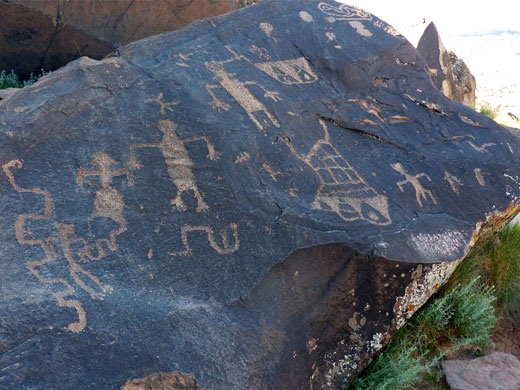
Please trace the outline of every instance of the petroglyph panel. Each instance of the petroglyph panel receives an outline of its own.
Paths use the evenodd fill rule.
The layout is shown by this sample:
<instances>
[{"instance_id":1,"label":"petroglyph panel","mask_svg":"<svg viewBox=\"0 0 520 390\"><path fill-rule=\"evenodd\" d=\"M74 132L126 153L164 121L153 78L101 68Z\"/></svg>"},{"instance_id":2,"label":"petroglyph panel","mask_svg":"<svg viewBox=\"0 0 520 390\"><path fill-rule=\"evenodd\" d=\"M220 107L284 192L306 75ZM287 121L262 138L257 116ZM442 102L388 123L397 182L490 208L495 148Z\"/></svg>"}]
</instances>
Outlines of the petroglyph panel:
<instances>
[{"instance_id":1,"label":"petroglyph panel","mask_svg":"<svg viewBox=\"0 0 520 390\"><path fill-rule=\"evenodd\" d=\"M98 238L93 246L89 244L85 238L76 236L74 225L66 223L59 223L57 227L58 234L49 234L45 239L32 239L30 229L28 225L30 221L49 220L53 217L54 209L54 202L50 193L39 188L22 188L17 184L13 170L22 168L22 163L18 160L13 160L2 166L11 186L19 193L31 193L44 197L44 210L39 214L23 214L18 217L15 223L15 229L17 240L20 244L40 246L44 254L44 258L39 260L30 260L26 262L26 267L40 282L53 285L61 285L62 289L53 294L59 307L67 307L74 310L78 317L77 321L69 324L66 329L75 332L80 332L87 326L87 314L81 302L77 299L71 299L72 295L76 294L76 286L87 293L91 299L102 299L108 293L113 291L111 286L103 282L96 276L79 264L95 260L100 260L118 248L117 236L127 230L127 223L123 215L124 200L121 193L112 185L112 177L124 175L131 181L130 171L126 169L113 170L109 167L118 164L105 153L97 153L92 163L99 166L99 169L78 169L77 184L82 185L85 178L89 176L100 176L102 188L97 191L95 201L95 210L89 218L89 228L91 219L99 217L109 218L118 224L118 228L114 229L109 233L109 237ZM62 277L49 277L42 273L42 267L51 262L57 262L63 258L66 260L68 274L72 281Z\"/></svg>"},{"instance_id":2,"label":"petroglyph panel","mask_svg":"<svg viewBox=\"0 0 520 390\"><path fill-rule=\"evenodd\" d=\"M215 94L213 90L217 88L223 88L247 113L249 117L261 131L265 130L270 124L280 128L279 123L273 115L268 111L267 107L256 98L247 87L249 85L255 85L264 91L264 98L271 99L276 102L282 100L277 92L266 90L260 83L253 81L241 81L235 77L237 75L227 71L225 65L237 61L245 61L250 64L252 63L246 56L239 55L232 50L231 46L225 45L226 49L234 56L226 61L209 61L205 63L206 68L214 74L214 79L219 83L214 85L207 85L206 89L213 99L209 104L215 109L228 111L231 107L229 104L219 99Z\"/></svg>"},{"instance_id":3,"label":"petroglyph panel","mask_svg":"<svg viewBox=\"0 0 520 390\"><path fill-rule=\"evenodd\" d=\"M423 186L419 179L423 177L431 182L431 178L427 174L423 173L415 175L410 175L405 169L401 163L395 163L390 166L402 175L405 176L405 180L396 183L400 189L403 193L405 184L411 184L415 191L417 203L423 208L422 200L427 200L428 196L434 204L437 204L437 201L432 192Z\"/></svg>"},{"instance_id":4,"label":"petroglyph panel","mask_svg":"<svg viewBox=\"0 0 520 390\"><path fill-rule=\"evenodd\" d=\"M376 225L390 225L392 221L389 214L387 197L379 194L363 180L354 168L339 152L331 142L327 126L323 120L318 120L324 132L324 138L315 143L310 152L303 156L296 151L290 141L284 140L293 154L312 168L319 178L320 182L312 207L319 210L335 212L340 218L346 221L363 220Z\"/></svg>"},{"instance_id":5,"label":"petroglyph panel","mask_svg":"<svg viewBox=\"0 0 520 390\"><path fill-rule=\"evenodd\" d=\"M364 10L350 6L344 5L345 4L337 5L337 3L334 5L324 2L320 2L318 5L318 9L325 14L328 15L327 20L332 23L338 21L353 21L368 20L372 20L372 15Z\"/></svg>"},{"instance_id":6,"label":"petroglyph panel","mask_svg":"<svg viewBox=\"0 0 520 390\"><path fill-rule=\"evenodd\" d=\"M204 141L208 150L208 158L216 161L219 157L212 144L206 136L192 137L182 139L176 134L177 126L172 120L162 120L158 122L158 129L163 133L163 137L161 141L155 143L145 144L133 144L130 148L130 162L129 166L135 169L139 169L143 167L138 161L136 155L136 149L141 148L159 148L165 160L169 176L177 188L177 195L170 203L183 211L187 210L186 205L182 198L182 194L187 191L193 191L195 197L197 201L196 211L201 212L209 209L198 188L193 171L193 162L185 146L186 142Z\"/></svg>"},{"instance_id":7,"label":"petroglyph panel","mask_svg":"<svg viewBox=\"0 0 520 390\"><path fill-rule=\"evenodd\" d=\"M313 71L307 60L303 57L298 57L300 58L279 61L271 62L256 63L255 65L260 69L278 81L286 85L297 84L308 84L313 83L319 79Z\"/></svg>"},{"instance_id":8,"label":"petroglyph panel","mask_svg":"<svg viewBox=\"0 0 520 390\"><path fill-rule=\"evenodd\" d=\"M169 255L174 256L179 255L184 256L189 255L189 256L193 255L193 251L189 241L188 233L197 231L206 233L208 242L211 248L221 255L228 254L235 252L239 249L239 245L240 243L239 238L238 225L235 223L230 223L228 228L222 229L219 233L221 241L220 245L215 239L214 229L207 225L185 225L181 227L181 238L184 250L176 252L170 252ZM233 245L231 245L228 234L228 229L231 230L233 238Z\"/></svg>"}]
</instances>

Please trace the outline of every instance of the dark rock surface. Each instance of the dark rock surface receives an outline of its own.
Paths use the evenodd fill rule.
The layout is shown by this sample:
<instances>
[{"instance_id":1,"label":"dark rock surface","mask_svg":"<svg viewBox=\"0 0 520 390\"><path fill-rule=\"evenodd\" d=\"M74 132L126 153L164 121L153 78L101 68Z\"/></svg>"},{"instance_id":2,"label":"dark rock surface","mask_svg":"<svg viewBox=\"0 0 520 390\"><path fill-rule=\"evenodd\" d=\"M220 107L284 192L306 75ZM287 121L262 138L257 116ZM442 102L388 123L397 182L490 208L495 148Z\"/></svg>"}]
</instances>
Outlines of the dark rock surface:
<instances>
[{"instance_id":1,"label":"dark rock surface","mask_svg":"<svg viewBox=\"0 0 520 390\"><path fill-rule=\"evenodd\" d=\"M513 355L501 352L495 352L488 355L470 360L449 360L442 362L442 366L445 373L448 384L452 390L520 390L520 361Z\"/></svg>"},{"instance_id":2,"label":"dark rock surface","mask_svg":"<svg viewBox=\"0 0 520 390\"><path fill-rule=\"evenodd\" d=\"M431 83L423 59L409 43L384 22L363 11L336 3L305 0L261 4L125 46L119 56L98 61L81 58L0 103L0 388L102 389L123 387L128 381L174 371L193 374L200 386L210 389L284 389L337 388L362 370L396 330L441 285L475 238L476 225L488 212L505 209L518 195L519 140L495 122L445 98ZM515 207L501 219L491 219L490 228L513 217Z\"/></svg>"},{"instance_id":3,"label":"dark rock surface","mask_svg":"<svg viewBox=\"0 0 520 390\"><path fill-rule=\"evenodd\" d=\"M423 56L429 69L433 84L446 96L451 99L471 107L475 107L475 99L476 85L474 77L465 63L452 52L447 51L442 42L440 36L434 23L432 21L425 30L418 43L417 48L418 52Z\"/></svg>"},{"instance_id":4,"label":"dark rock surface","mask_svg":"<svg viewBox=\"0 0 520 390\"><path fill-rule=\"evenodd\" d=\"M100 59L118 47L136 40L168 31L176 30L200 18L216 16L230 11L239 7L235 0L46 0L1 0L0 5L0 69L13 70L22 77L27 77L30 73L39 74L41 69L54 70L83 55L93 58Z\"/></svg>"}]
</instances>

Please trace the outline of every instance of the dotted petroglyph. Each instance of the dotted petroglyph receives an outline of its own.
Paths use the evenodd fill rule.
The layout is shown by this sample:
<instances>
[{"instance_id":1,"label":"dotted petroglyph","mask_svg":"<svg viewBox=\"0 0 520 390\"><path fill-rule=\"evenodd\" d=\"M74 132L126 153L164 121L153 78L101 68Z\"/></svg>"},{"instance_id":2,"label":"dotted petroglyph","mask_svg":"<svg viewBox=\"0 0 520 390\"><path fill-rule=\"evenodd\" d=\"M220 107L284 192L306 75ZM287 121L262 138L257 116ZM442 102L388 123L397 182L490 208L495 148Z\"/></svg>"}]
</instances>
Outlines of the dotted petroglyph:
<instances>
[{"instance_id":1,"label":"dotted petroglyph","mask_svg":"<svg viewBox=\"0 0 520 390\"><path fill-rule=\"evenodd\" d=\"M308 23L314 22L313 21L313 17L308 12L304 11L300 11L299 14L300 18L304 21Z\"/></svg>"},{"instance_id":2,"label":"dotted petroglyph","mask_svg":"<svg viewBox=\"0 0 520 390\"><path fill-rule=\"evenodd\" d=\"M308 84L313 83L319 79L313 71L307 60L303 57L298 57L300 58L270 62L256 63L255 65L260 69L278 81L286 85L297 84Z\"/></svg>"},{"instance_id":3,"label":"dotted petroglyph","mask_svg":"<svg viewBox=\"0 0 520 390\"><path fill-rule=\"evenodd\" d=\"M460 195L460 189L463 185L463 184L462 180L461 180L452 174L446 171L445 172L444 179L448 182L453 192L458 196Z\"/></svg>"},{"instance_id":4,"label":"dotted petroglyph","mask_svg":"<svg viewBox=\"0 0 520 390\"><path fill-rule=\"evenodd\" d=\"M161 114L165 115L166 114L166 110L172 111L173 113L174 109L172 108L180 103L177 101L167 102L163 102L163 93L158 93L160 94L156 97L145 100L145 103L158 103L160 106L160 110Z\"/></svg>"},{"instance_id":5,"label":"dotted petroglyph","mask_svg":"<svg viewBox=\"0 0 520 390\"><path fill-rule=\"evenodd\" d=\"M437 204L437 201L432 192L424 187L419 180L420 178L425 177L429 182L431 179L427 174L423 173L416 175L411 175L406 171L401 163L395 163L390 166L406 178L406 179L397 183L398 187L400 188L401 192L404 192L404 185L410 184L414 187L416 195L416 199L421 208L423 205L422 200L425 200L429 197L434 204Z\"/></svg>"},{"instance_id":6,"label":"dotted petroglyph","mask_svg":"<svg viewBox=\"0 0 520 390\"><path fill-rule=\"evenodd\" d=\"M325 2L320 2L318 5L318 9L326 15L327 15L327 22L333 23L337 21L341 21L372 20L371 14L361 9L355 7L349 6L343 4L339 5L337 3L333 5Z\"/></svg>"},{"instance_id":7,"label":"dotted petroglyph","mask_svg":"<svg viewBox=\"0 0 520 390\"><path fill-rule=\"evenodd\" d=\"M234 57L224 61L209 61L205 63L206 68L214 74L214 79L219 83L215 85L207 85L206 89L213 99L210 104L214 109L227 111L232 107L218 98L213 91L216 88L224 88L247 113L249 117L262 132L270 123L277 127L281 127L276 119L268 110L265 105L256 98L247 87L249 85L255 85L264 91L264 98L271 99L276 102L282 100L277 92L269 91L257 82L251 81L241 81L235 78L236 74L227 72L225 65L232 62L243 60L251 64L249 59L234 52L228 44L226 48Z\"/></svg>"},{"instance_id":8,"label":"dotted petroglyph","mask_svg":"<svg viewBox=\"0 0 520 390\"><path fill-rule=\"evenodd\" d=\"M219 234L220 234L222 245L220 245L216 242L214 230L211 226L201 225L197 226L191 225L185 225L181 227L181 238L183 243L184 249L183 251L169 253L170 256L181 255L192 255L193 251L190 245L188 237L188 233L196 231L205 232L207 235L208 241L212 249L221 255L236 252L239 248L239 243L238 225L235 223L230 223L229 226L233 234L234 243L232 247L230 244L227 229L222 229Z\"/></svg>"},{"instance_id":9,"label":"dotted petroglyph","mask_svg":"<svg viewBox=\"0 0 520 390\"><path fill-rule=\"evenodd\" d=\"M338 151L330 141L328 130L324 120L318 120L325 134L324 138L318 141L307 155L302 156L297 152L289 141L283 139L293 154L302 161L312 168L320 179L320 184L312 206L315 209L334 212L345 221L363 220L376 225L388 225L392 223L389 213L387 197L379 194L363 180L354 168Z\"/></svg>"},{"instance_id":10,"label":"dotted petroglyph","mask_svg":"<svg viewBox=\"0 0 520 390\"><path fill-rule=\"evenodd\" d=\"M355 29L358 34L363 36L365 37L369 37L373 35L364 25L361 21L356 21L358 20L354 21L350 21L349 24L351 27Z\"/></svg>"},{"instance_id":11,"label":"dotted petroglyph","mask_svg":"<svg viewBox=\"0 0 520 390\"><path fill-rule=\"evenodd\" d=\"M136 154L136 148L148 148L152 147L161 149L168 171L170 177L177 188L177 195L170 203L183 211L188 210L182 198L182 193L186 191L192 191L197 200L196 212L208 210L209 206L205 202L197 186L193 170L193 162L190 157L185 145L186 143L201 140L205 142L208 149L208 157L212 160L218 159L218 154L209 140L206 136L193 137L187 138L181 138L176 134L177 126L172 120L162 120L158 122L158 129L163 133L163 137L161 141L155 143L145 144L135 144L130 146L130 162L129 166L135 169L139 169L143 166L137 161Z\"/></svg>"}]
</instances>

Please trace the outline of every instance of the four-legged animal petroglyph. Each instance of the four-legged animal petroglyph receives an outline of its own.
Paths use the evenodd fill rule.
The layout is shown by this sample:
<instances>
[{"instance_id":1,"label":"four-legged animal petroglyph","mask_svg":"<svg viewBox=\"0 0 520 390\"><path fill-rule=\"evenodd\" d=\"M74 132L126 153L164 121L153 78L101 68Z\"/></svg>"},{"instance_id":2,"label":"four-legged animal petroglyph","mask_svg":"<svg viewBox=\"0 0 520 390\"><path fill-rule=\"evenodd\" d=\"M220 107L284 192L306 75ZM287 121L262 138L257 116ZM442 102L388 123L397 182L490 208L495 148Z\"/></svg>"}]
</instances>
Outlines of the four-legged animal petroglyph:
<instances>
[{"instance_id":1,"label":"four-legged animal petroglyph","mask_svg":"<svg viewBox=\"0 0 520 390\"><path fill-rule=\"evenodd\" d=\"M331 142L326 124L323 120L318 120L325 134L324 138L319 140L305 156L301 156L294 148L290 142L285 141L293 154L312 168L320 178L320 185L317 191L312 207L316 209L334 212L345 221L364 220L375 225L388 225L392 223L389 213L387 197L379 194L362 179L351 164L341 155Z\"/></svg>"},{"instance_id":2,"label":"four-legged animal petroglyph","mask_svg":"<svg viewBox=\"0 0 520 390\"><path fill-rule=\"evenodd\" d=\"M255 65L264 72L278 81L286 85L299 84L306 84L313 83L319 79L316 75L307 60L303 57L298 58L271 62L256 63Z\"/></svg>"},{"instance_id":3,"label":"four-legged animal petroglyph","mask_svg":"<svg viewBox=\"0 0 520 390\"><path fill-rule=\"evenodd\" d=\"M61 258L56 248L56 243L61 247L61 251L68 265L68 273L77 285L90 295L91 299L102 299L105 294L113 291L110 286L101 282L99 278L83 268L78 262L88 261L94 259L85 239L75 236L73 225L62 223L58 225L58 234L49 236L43 239L32 239L29 225L29 221L50 220L54 211L54 202L49 192L38 188L23 188L18 185L12 170L16 168L22 168L22 163L18 160L13 160L2 167L12 187L19 193L32 193L44 197L44 211L39 214L23 214L18 217L15 223L15 229L17 240L20 244L40 246L45 256L44 259L27 261L26 267L40 282L48 284L59 284L63 286L62 290L53 294L57 300L58 306L75 309L79 320L68 325L68 329L74 332L81 332L86 327L86 312L78 299L65 299L77 291L67 279L59 277L45 277L41 271L42 267L51 262ZM75 254L72 248L78 246L82 248ZM95 290L86 283L97 286L99 291Z\"/></svg>"},{"instance_id":4,"label":"four-legged animal petroglyph","mask_svg":"<svg viewBox=\"0 0 520 390\"><path fill-rule=\"evenodd\" d=\"M211 71L214 75L214 79L219 83L215 85L207 85L206 89L213 99L210 104L215 109L222 110L228 110L231 106L218 98L212 90L216 88L224 88L247 113L249 117L256 125L260 130L264 130L269 124L267 118L275 127L280 127L279 123L273 115L268 111L267 107L256 98L247 87L249 85L255 85L264 91L264 97L277 101L281 100L277 92L269 91L260 84L253 81L241 81L235 77L236 75L227 71L225 65L235 61L244 60L250 63L249 59L234 52L228 44L225 48L232 53L233 57L227 60L218 62L216 61L209 61L205 63L207 69ZM259 114L259 118L255 117Z\"/></svg>"},{"instance_id":5,"label":"four-legged animal petroglyph","mask_svg":"<svg viewBox=\"0 0 520 390\"><path fill-rule=\"evenodd\" d=\"M125 175L130 183L133 184L132 174L129 169L111 169L110 166L119 164L113 160L105 153L96 153L91 164L99 166L99 169L86 169L82 168L78 169L77 178L77 185L82 186L85 178L91 176L100 176L102 187L97 191L95 201L95 210L89 218L89 227L91 221L97 217L103 217L114 220L120 227L111 231L110 238L101 238L96 241L98 253L97 257L92 258L91 253L85 254L91 259L98 259L106 256L107 253L101 243L105 243L112 252L118 248L117 240L117 236L121 234L127 230L127 222L123 215L124 203L123 196L120 191L113 186L112 181L112 177Z\"/></svg>"},{"instance_id":6,"label":"four-legged animal petroglyph","mask_svg":"<svg viewBox=\"0 0 520 390\"><path fill-rule=\"evenodd\" d=\"M208 149L208 157L212 160L218 159L218 155L208 138L204 136L185 138L181 138L176 134L177 126L172 120L162 120L158 122L158 128L164 135L161 141L155 143L145 144L137 144L131 145L130 152L130 162L129 166L135 169L143 167L137 160L135 150L138 148L147 148L152 147L159 148L163 154L169 175L177 188L177 196L170 202L184 212L187 208L182 198L182 192L192 190L197 201L196 211L198 212L209 209L198 189L193 171L193 163L185 146L185 143L200 140L204 141Z\"/></svg>"},{"instance_id":7,"label":"four-legged animal petroglyph","mask_svg":"<svg viewBox=\"0 0 520 390\"><path fill-rule=\"evenodd\" d=\"M222 243L221 247L215 240L215 236L213 228L209 226L199 225L200 226L187 225L181 226L181 238L183 243L184 249L183 251L168 253L172 256L177 255L192 255L193 251L188 240L188 232L198 231L205 232L207 235L208 241L211 247L219 254L229 254L237 251L239 247L239 243L238 227L236 223L230 223L229 228L233 231L234 245L230 246L228 234L226 229L222 229L220 232Z\"/></svg>"},{"instance_id":8,"label":"four-legged animal petroglyph","mask_svg":"<svg viewBox=\"0 0 520 390\"><path fill-rule=\"evenodd\" d=\"M318 4L318 9L325 14L328 15L327 20L332 23L339 20L354 21L367 20L371 20L372 18L371 14L359 8L348 6L344 4L338 5L332 5L323 1Z\"/></svg>"},{"instance_id":9,"label":"four-legged animal petroglyph","mask_svg":"<svg viewBox=\"0 0 520 390\"><path fill-rule=\"evenodd\" d=\"M390 166L406 178L406 179L397 183L398 187L400 188L401 192L405 192L403 186L406 184L410 184L414 187L416 194L416 199L419 205L423 207L422 199L426 200L429 196L434 204L437 204L437 201L430 190L426 189L420 182L419 179L424 176L429 182L431 179L427 174L423 173L414 176L409 174L404 168L401 163L395 163Z\"/></svg>"}]
</instances>

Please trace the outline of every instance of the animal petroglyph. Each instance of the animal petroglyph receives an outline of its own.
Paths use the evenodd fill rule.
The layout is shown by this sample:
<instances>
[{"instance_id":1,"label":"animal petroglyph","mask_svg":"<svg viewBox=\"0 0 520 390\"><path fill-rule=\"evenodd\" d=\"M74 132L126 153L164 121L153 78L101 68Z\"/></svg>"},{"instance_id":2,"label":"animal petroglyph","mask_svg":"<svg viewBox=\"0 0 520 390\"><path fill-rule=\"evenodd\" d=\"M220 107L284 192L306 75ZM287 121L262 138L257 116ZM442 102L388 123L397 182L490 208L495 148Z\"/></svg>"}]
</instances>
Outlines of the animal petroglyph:
<instances>
[{"instance_id":1,"label":"animal petroglyph","mask_svg":"<svg viewBox=\"0 0 520 390\"><path fill-rule=\"evenodd\" d=\"M79 263L94 260L98 260L107 253L92 255L91 249L84 238L76 237L73 225L62 223L58 224L58 234L50 235L43 239L33 239L28 224L32 221L51 219L54 211L54 202L50 193L39 188L23 188L18 185L13 172L13 168L22 169L22 163L18 160L13 160L2 167L12 187L19 193L30 193L44 197L44 211L39 214L20 214L15 223L15 229L17 240L20 244L40 246L44 254L44 259L27 261L26 267L40 282L48 284L57 284L63 286L62 290L53 294L57 301L58 306L73 309L77 313L78 321L69 324L67 328L72 332L81 332L87 324L85 311L79 300L67 298L77 292L70 281L65 278L59 277L45 277L41 270L46 264L61 258L56 246L61 247L61 251L68 265L68 272L73 281L93 299L103 299L104 295L113 291L110 286L101 282L99 278L83 268ZM82 248L75 252L73 248Z\"/></svg>"},{"instance_id":2,"label":"animal petroglyph","mask_svg":"<svg viewBox=\"0 0 520 390\"><path fill-rule=\"evenodd\" d=\"M160 148L170 177L177 188L177 195L170 203L183 211L188 210L182 198L183 192L192 190L197 201L196 211L198 212L209 209L198 189L193 171L193 162L190 157L185 145L186 143L201 140L205 142L208 150L208 157L212 160L218 159L218 155L208 138L205 136L181 138L176 134L177 126L172 120L162 120L158 122L158 128L163 134L162 140L158 142L147 144L135 144L130 146L130 162L129 166L135 169L139 169L143 166L137 161L136 154L136 148Z\"/></svg>"},{"instance_id":3,"label":"animal petroglyph","mask_svg":"<svg viewBox=\"0 0 520 390\"><path fill-rule=\"evenodd\" d=\"M281 127L275 118L268 110L265 105L256 98L247 87L249 85L255 85L264 91L264 96L267 100L269 98L276 102L281 100L277 92L269 91L260 84L253 81L241 81L235 78L236 74L227 72L225 65L235 61L245 60L246 62L251 63L246 57L239 55L233 51L229 45L226 45L226 49L232 53L233 57L224 61L209 61L205 63L207 69L211 71L214 75L214 79L219 83L215 85L207 85L206 89L213 99L210 103L214 109L223 110L229 110L231 106L218 98L212 90L216 88L224 88L247 113L249 117L261 131L266 129L270 122L277 127Z\"/></svg>"},{"instance_id":4,"label":"animal petroglyph","mask_svg":"<svg viewBox=\"0 0 520 390\"><path fill-rule=\"evenodd\" d=\"M444 179L448 182L451 188L456 195L460 195L460 189L463 185L463 182L458 178L452 174L446 171L445 172Z\"/></svg>"},{"instance_id":5,"label":"animal petroglyph","mask_svg":"<svg viewBox=\"0 0 520 390\"><path fill-rule=\"evenodd\" d=\"M188 225L181 226L181 237L184 249L183 251L168 253L172 256L179 255L192 255L193 251L190 245L188 237L188 233L198 231L206 233L208 241L212 249L213 249L218 253L222 255L232 253L238 250L240 241L239 243L238 227L236 223L230 223L229 227L233 233L234 245L230 246L228 234L226 229L221 229L220 234L222 245L218 244L215 239L215 234L213 228L209 226L199 225L200 226Z\"/></svg>"},{"instance_id":6,"label":"animal petroglyph","mask_svg":"<svg viewBox=\"0 0 520 390\"><path fill-rule=\"evenodd\" d=\"M260 69L278 81L286 85L297 84L306 84L313 83L318 80L318 78L311 68L307 60L303 57L298 57L300 58L270 62L256 63L255 65Z\"/></svg>"},{"instance_id":7,"label":"animal petroglyph","mask_svg":"<svg viewBox=\"0 0 520 390\"><path fill-rule=\"evenodd\" d=\"M332 5L321 1L318 5L318 9L325 14L328 15L327 20L332 23L336 21L344 20L348 21L365 20L372 20L371 14L361 9L349 6L343 4L339 5Z\"/></svg>"},{"instance_id":8,"label":"animal petroglyph","mask_svg":"<svg viewBox=\"0 0 520 390\"><path fill-rule=\"evenodd\" d=\"M107 253L103 247L103 242L111 251L115 251L118 247L117 240L117 236L123 233L127 230L127 222L123 215L124 203L123 196L120 191L113 186L112 179L114 177L125 175L130 184L133 184L133 180L132 175L129 169L112 169L109 167L119 164L113 160L105 153L96 153L91 164L99 166L99 169L86 169L82 168L78 169L77 180L77 185L82 186L86 177L93 176L100 176L102 187L97 191L94 204L96 209L89 218L89 227L91 221L97 217L104 217L115 221L120 227L111 231L110 238L102 238L97 240L96 243L99 258L105 257Z\"/></svg>"},{"instance_id":9,"label":"animal petroglyph","mask_svg":"<svg viewBox=\"0 0 520 390\"><path fill-rule=\"evenodd\" d=\"M424 187L419 180L420 178L425 177L429 182L432 179L426 174L422 173L414 176L409 174L404 168L401 163L391 164L391 167L405 177L406 179L396 183L400 189L402 193L404 190L403 185L410 184L414 187L416 195L416 199L419 205L423 207L422 199L426 200L429 197L434 204L437 204L437 201L432 192Z\"/></svg>"},{"instance_id":10,"label":"animal petroglyph","mask_svg":"<svg viewBox=\"0 0 520 390\"><path fill-rule=\"evenodd\" d=\"M159 104L160 106L160 110L161 114L165 115L166 114L166 110L172 111L172 113L175 109L171 108L180 103L177 101L167 102L163 102L163 93L158 93L160 94L156 97L145 100L145 103L152 103L154 102Z\"/></svg>"},{"instance_id":11,"label":"animal petroglyph","mask_svg":"<svg viewBox=\"0 0 520 390\"><path fill-rule=\"evenodd\" d=\"M325 134L324 138L319 140L305 156L301 156L294 148L290 141L284 140L294 155L314 170L320 180L320 185L317 191L312 207L315 209L334 212L341 218L346 221L363 220L376 225L388 225L392 223L389 213L387 197L379 194L363 180L354 168L338 151L330 141L329 133L324 120L318 120Z\"/></svg>"}]
</instances>

